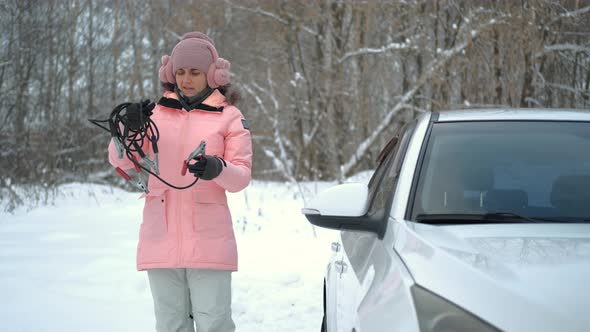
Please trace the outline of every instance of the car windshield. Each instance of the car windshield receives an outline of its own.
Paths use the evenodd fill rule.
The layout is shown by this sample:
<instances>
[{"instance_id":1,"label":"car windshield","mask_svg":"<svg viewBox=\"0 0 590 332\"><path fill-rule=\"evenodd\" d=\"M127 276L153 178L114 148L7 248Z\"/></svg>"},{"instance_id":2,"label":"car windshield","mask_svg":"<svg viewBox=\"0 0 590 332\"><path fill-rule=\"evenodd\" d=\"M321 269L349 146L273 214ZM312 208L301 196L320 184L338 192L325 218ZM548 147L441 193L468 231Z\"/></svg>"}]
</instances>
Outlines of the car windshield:
<instances>
[{"instance_id":1,"label":"car windshield","mask_svg":"<svg viewBox=\"0 0 590 332\"><path fill-rule=\"evenodd\" d=\"M483 220L490 220L489 216L519 216L510 220L561 222L590 222L590 122L528 121L499 121L434 123L419 175L416 193L413 203L411 218L422 222L429 219L444 220L445 216L461 215L465 221L465 215L489 217L473 219L474 224Z\"/></svg>"}]
</instances>

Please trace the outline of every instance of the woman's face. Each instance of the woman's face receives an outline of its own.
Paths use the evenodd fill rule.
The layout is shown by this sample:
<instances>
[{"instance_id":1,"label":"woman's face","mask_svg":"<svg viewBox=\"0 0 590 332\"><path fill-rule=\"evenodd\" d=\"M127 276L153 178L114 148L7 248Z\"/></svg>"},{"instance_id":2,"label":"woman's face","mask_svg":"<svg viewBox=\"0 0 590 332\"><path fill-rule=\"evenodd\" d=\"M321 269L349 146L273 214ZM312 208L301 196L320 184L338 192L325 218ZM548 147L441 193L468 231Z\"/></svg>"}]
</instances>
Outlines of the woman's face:
<instances>
[{"instance_id":1,"label":"woman's face","mask_svg":"<svg viewBox=\"0 0 590 332\"><path fill-rule=\"evenodd\" d=\"M194 68L180 68L175 72L176 83L180 91L186 96L191 97L196 95L200 92L207 87L207 81L206 74Z\"/></svg>"}]
</instances>

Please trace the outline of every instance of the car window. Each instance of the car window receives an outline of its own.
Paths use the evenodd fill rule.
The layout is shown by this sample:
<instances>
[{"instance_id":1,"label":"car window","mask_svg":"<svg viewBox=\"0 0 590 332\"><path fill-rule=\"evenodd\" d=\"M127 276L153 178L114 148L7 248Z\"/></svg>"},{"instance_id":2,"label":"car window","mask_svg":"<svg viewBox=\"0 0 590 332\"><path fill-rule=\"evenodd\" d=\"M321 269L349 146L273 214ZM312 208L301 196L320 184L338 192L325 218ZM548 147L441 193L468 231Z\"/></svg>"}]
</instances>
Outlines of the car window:
<instances>
[{"instance_id":1,"label":"car window","mask_svg":"<svg viewBox=\"0 0 590 332\"><path fill-rule=\"evenodd\" d=\"M474 122L434 123L425 152L411 215L413 220L420 214L456 214L513 213L534 218L556 218L563 221L588 222L590 218L590 142L590 122L534 121L487 121Z\"/></svg>"},{"instance_id":2,"label":"car window","mask_svg":"<svg viewBox=\"0 0 590 332\"><path fill-rule=\"evenodd\" d=\"M389 147L392 151L386 157L382 158L383 161L376 171L370 183L369 188L371 200L369 211L369 215L380 213L386 213L392 200L394 191L397 185L397 176L410 139L415 127L416 122L412 122L401 129L401 138L393 148Z\"/></svg>"},{"instance_id":3,"label":"car window","mask_svg":"<svg viewBox=\"0 0 590 332\"><path fill-rule=\"evenodd\" d=\"M379 163L368 184L369 188L370 197L373 197L376 192L381 179L383 175L387 168L388 163L390 162L397 147L398 137L396 136L387 143L385 148L381 151L377 160ZM385 151L388 147L391 151L386 155Z\"/></svg>"}]
</instances>

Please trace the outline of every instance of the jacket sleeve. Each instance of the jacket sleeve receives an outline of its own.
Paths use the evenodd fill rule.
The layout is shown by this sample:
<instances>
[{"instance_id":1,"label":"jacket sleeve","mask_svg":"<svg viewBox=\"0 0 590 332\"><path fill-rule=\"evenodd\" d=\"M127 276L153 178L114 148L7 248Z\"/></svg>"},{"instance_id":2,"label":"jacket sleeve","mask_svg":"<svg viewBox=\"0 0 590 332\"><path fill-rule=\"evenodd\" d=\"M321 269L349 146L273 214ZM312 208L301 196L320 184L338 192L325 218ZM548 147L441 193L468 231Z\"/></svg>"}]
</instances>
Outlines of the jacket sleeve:
<instances>
[{"instance_id":1,"label":"jacket sleeve","mask_svg":"<svg viewBox=\"0 0 590 332\"><path fill-rule=\"evenodd\" d=\"M245 188L249 183L251 179L252 149L251 135L249 129L246 129L244 117L238 109L232 106L233 111L225 138L225 147L224 158L226 164L219 176L212 180L226 190L230 192L237 192Z\"/></svg>"}]
</instances>

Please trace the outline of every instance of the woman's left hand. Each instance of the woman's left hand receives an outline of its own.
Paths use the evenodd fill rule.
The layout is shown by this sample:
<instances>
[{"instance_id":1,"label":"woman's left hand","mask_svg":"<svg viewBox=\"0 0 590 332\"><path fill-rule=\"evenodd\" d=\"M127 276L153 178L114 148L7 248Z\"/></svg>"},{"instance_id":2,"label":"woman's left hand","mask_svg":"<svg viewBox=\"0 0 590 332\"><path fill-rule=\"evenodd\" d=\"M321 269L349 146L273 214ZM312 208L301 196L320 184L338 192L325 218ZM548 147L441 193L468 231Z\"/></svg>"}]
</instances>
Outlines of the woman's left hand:
<instances>
[{"instance_id":1,"label":"woman's left hand","mask_svg":"<svg viewBox=\"0 0 590 332\"><path fill-rule=\"evenodd\" d=\"M194 176L204 180L211 180L217 177L221 172L223 168L222 162L219 157L207 155L202 155L194 159L198 161L193 164L189 164L188 167L189 172L193 174Z\"/></svg>"}]
</instances>

